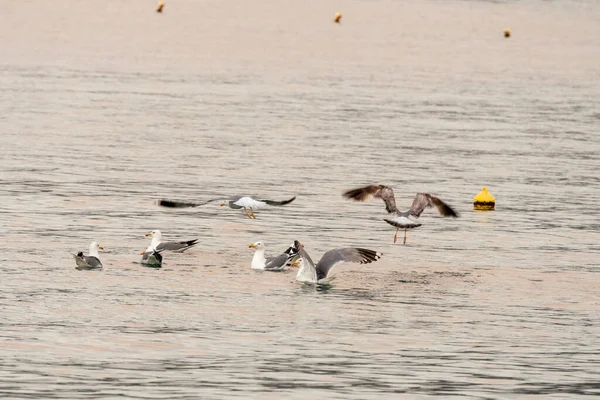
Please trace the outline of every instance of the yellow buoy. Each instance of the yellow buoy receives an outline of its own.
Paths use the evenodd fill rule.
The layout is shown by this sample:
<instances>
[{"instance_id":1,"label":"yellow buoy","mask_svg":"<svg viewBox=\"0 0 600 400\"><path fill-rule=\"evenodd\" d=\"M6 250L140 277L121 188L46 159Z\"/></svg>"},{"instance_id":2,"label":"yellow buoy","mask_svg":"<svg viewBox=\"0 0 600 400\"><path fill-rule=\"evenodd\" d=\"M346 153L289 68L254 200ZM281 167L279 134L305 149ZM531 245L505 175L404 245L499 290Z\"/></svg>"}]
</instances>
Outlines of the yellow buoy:
<instances>
[{"instance_id":1,"label":"yellow buoy","mask_svg":"<svg viewBox=\"0 0 600 400\"><path fill-rule=\"evenodd\" d=\"M337 12L335 15L334 22L336 23L340 23L340 21L342 17L342 16L341 12Z\"/></svg>"},{"instance_id":2,"label":"yellow buoy","mask_svg":"<svg viewBox=\"0 0 600 400\"><path fill-rule=\"evenodd\" d=\"M507 28L505 29L504 30L504 36L505 38L509 38L511 34L510 31L511 30Z\"/></svg>"},{"instance_id":3,"label":"yellow buoy","mask_svg":"<svg viewBox=\"0 0 600 400\"><path fill-rule=\"evenodd\" d=\"M161 13L162 13L164 5L164 2L163 1L159 1L157 7L156 12Z\"/></svg>"},{"instance_id":4,"label":"yellow buoy","mask_svg":"<svg viewBox=\"0 0 600 400\"><path fill-rule=\"evenodd\" d=\"M483 187L481 192L474 197L474 210L493 210L495 207L495 197L488 192L487 187Z\"/></svg>"}]
</instances>

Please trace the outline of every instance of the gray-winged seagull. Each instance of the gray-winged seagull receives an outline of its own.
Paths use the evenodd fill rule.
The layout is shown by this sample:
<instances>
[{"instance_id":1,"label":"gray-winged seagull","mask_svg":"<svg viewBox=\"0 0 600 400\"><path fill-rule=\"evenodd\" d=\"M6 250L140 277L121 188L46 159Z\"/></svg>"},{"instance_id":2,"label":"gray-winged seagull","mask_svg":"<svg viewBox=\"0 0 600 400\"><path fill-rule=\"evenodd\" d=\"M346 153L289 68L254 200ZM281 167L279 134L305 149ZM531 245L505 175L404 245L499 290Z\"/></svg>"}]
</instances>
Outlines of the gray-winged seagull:
<instances>
[{"instance_id":1,"label":"gray-winged seagull","mask_svg":"<svg viewBox=\"0 0 600 400\"><path fill-rule=\"evenodd\" d=\"M399 229L404 229L404 245L406 242L406 230L422 226L416 220L426 208L430 208L435 207L440 214L445 217L458 217L458 213L451 207L440 199L428 193L417 193L411 207L408 211L402 212L397 209L393 189L384 185L371 185L347 191L343 195L344 197L358 201L364 201L373 198L380 198L384 201L387 212L395 216L384 221L398 228L394 237L394 243L396 243Z\"/></svg>"},{"instance_id":2,"label":"gray-winged seagull","mask_svg":"<svg viewBox=\"0 0 600 400\"><path fill-rule=\"evenodd\" d=\"M265 245L263 242L259 241L247 246L250 248L254 248L255 252L251 262L251 269L270 271L281 271L291 264L291 263L298 253L294 248L292 244L286 251L279 255L274 257L265 257Z\"/></svg>"},{"instance_id":3,"label":"gray-winged seagull","mask_svg":"<svg viewBox=\"0 0 600 400\"><path fill-rule=\"evenodd\" d=\"M104 250L104 248L97 243L99 242L93 241L89 247L89 255L85 256L82 251L73 256L79 269L98 269L103 267L103 266L99 258L98 250Z\"/></svg>"},{"instance_id":4,"label":"gray-winged seagull","mask_svg":"<svg viewBox=\"0 0 600 400\"><path fill-rule=\"evenodd\" d=\"M339 248L327 251L316 265L315 264L299 242L295 240L294 247L300 257L290 265L299 267L296 277L296 280L307 283L324 284L328 283L332 278L331 274L335 266L341 263L348 262L363 264L374 262L381 258L382 254L372 250L361 248Z\"/></svg>"}]
</instances>

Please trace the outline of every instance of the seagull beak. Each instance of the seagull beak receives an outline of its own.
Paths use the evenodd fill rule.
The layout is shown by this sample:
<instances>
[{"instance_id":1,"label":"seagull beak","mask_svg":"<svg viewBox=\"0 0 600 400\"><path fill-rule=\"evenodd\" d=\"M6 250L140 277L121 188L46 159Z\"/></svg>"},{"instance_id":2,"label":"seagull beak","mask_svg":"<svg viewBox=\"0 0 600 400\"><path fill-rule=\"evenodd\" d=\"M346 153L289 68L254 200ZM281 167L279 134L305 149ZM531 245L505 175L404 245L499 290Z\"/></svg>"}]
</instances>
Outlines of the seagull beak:
<instances>
[{"instance_id":1,"label":"seagull beak","mask_svg":"<svg viewBox=\"0 0 600 400\"><path fill-rule=\"evenodd\" d=\"M144 235L147 237L152 236L152 233L148 233Z\"/></svg>"},{"instance_id":2,"label":"seagull beak","mask_svg":"<svg viewBox=\"0 0 600 400\"><path fill-rule=\"evenodd\" d=\"M101 250L104 250L104 247L103 246L99 246L100 251Z\"/></svg>"},{"instance_id":3,"label":"seagull beak","mask_svg":"<svg viewBox=\"0 0 600 400\"><path fill-rule=\"evenodd\" d=\"M296 267L298 266L300 262L298 261L296 261L292 263L291 262L290 267Z\"/></svg>"},{"instance_id":4,"label":"seagull beak","mask_svg":"<svg viewBox=\"0 0 600 400\"><path fill-rule=\"evenodd\" d=\"M143 255L145 252L146 251L142 251L141 250L140 255Z\"/></svg>"},{"instance_id":5,"label":"seagull beak","mask_svg":"<svg viewBox=\"0 0 600 400\"><path fill-rule=\"evenodd\" d=\"M220 205L221 207L226 205L224 204L226 203L221 203Z\"/></svg>"},{"instance_id":6,"label":"seagull beak","mask_svg":"<svg viewBox=\"0 0 600 400\"><path fill-rule=\"evenodd\" d=\"M250 244L249 246L248 244L248 248L255 248L255 245L254 244Z\"/></svg>"}]
</instances>

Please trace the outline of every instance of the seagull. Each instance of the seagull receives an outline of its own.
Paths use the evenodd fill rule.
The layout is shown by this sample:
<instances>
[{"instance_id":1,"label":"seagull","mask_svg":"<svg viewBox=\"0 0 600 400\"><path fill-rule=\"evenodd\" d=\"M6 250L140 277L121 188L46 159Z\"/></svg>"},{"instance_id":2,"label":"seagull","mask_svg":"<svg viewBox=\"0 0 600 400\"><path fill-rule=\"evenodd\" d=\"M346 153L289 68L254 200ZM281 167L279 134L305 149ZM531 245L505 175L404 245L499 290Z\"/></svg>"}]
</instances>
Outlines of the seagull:
<instances>
[{"instance_id":1,"label":"seagull","mask_svg":"<svg viewBox=\"0 0 600 400\"><path fill-rule=\"evenodd\" d=\"M98 242L94 241L90 243L89 251L89 255L85 256L81 251L74 255L73 256L75 259L78 269L99 269L103 267L103 266L99 258L98 250L104 250L104 248L98 244Z\"/></svg>"},{"instance_id":2,"label":"seagull","mask_svg":"<svg viewBox=\"0 0 600 400\"><path fill-rule=\"evenodd\" d=\"M296 266L300 267L296 276L296 280L307 283L320 284L326 284L330 282L332 278L331 273L338 264L346 262L352 262L362 264L374 262L381 258L382 254L372 250L361 248L339 248L327 251L316 265L308 255L299 242L295 240L294 249L299 253L299 258L291 264L292 267Z\"/></svg>"},{"instance_id":3,"label":"seagull","mask_svg":"<svg viewBox=\"0 0 600 400\"><path fill-rule=\"evenodd\" d=\"M151 236L152 238L151 244L149 246L145 251L140 254L146 252L159 251L157 252L168 251L178 252L180 253L185 251L198 243L198 239L188 240L190 241L166 242L161 242L162 234L160 230L154 230L144 236L148 237Z\"/></svg>"},{"instance_id":4,"label":"seagull","mask_svg":"<svg viewBox=\"0 0 600 400\"><path fill-rule=\"evenodd\" d=\"M218 199L212 199L201 203L185 202L165 199L159 200L158 204L164 207L175 208L196 207L205 205L217 201L221 201L221 206L227 206L233 209L242 209L248 218L256 218L253 211L268 206L280 206L288 204L294 201L296 197L295 196L287 200L280 201L264 199L259 198L255 196L233 196L226 200Z\"/></svg>"},{"instance_id":5,"label":"seagull","mask_svg":"<svg viewBox=\"0 0 600 400\"><path fill-rule=\"evenodd\" d=\"M298 254L294 247L294 243L283 253L278 256L274 257L265 258L265 243L259 241L247 246L250 248L254 248L255 252L251 264L251 268L256 270L275 271L281 271L285 269L285 267L289 265Z\"/></svg>"},{"instance_id":6,"label":"seagull","mask_svg":"<svg viewBox=\"0 0 600 400\"><path fill-rule=\"evenodd\" d=\"M458 213L447 204L440 199L428 193L417 193L411 207L408 211L402 212L397 209L393 189L384 185L372 185L347 191L343 195L344 197L358 201L364 201L373 198L380 198L384 201L387 212L395 216L384 220L397 228L394 238L394 244L397 240L397 234L400 229L404 229L404 245L406 242L406 230L422 226L416 220L426 208L430 208L435 207L440 214L445 217L458 217Z\"/></svg>"},{"instance_id":7,"label":"seagull","mask_svg":"<svg viewBox=\"0 0 600 400\"><path fill-rule=\"evenodd\" d=\"M161 267L163 258L159 251L153 249L147 250L141 253L144 255L142 255L141 264L144 265L152 267Z\"/></svg>"}]
</instances>

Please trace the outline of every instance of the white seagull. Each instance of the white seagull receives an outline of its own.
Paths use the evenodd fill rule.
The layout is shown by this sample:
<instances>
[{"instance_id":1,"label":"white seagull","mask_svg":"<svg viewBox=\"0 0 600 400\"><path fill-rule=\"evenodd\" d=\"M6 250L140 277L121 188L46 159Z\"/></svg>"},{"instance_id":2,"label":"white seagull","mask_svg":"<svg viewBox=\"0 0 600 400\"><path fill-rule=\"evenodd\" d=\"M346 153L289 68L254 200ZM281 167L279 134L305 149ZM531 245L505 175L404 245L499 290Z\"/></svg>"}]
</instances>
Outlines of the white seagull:
<instances>
[{"instance_id":1,"label":"white seagull","mask_svg":"<svg viewBox=\"0 0 600 400\"><path fill-rule=\"evenodd\" d=\"M256 218L253 211L268 206L282 206L290 203L294 201L296 197L295 196L286 200L280 201L264 199L254 196L233 196L226 200L217 199L213 199L200 203L176 201L163 199L158 201L158 205L166 207L173 208L196 207L208 204L215 201L220 201L222 206L227 206L233 209L238 209L242 210L248 218Z\"/></svg>"},{"instance_id":2,"label":"white seagull","mask_svg":"<svg viewBox=\"0 0 600 400\"><path fill-rule=\"evenodd\" d=\"M83 252L79 252L74 256L78 269L98 269L103 267L103 266L99 258L98 250L104 250L104 248L97 243L99 242L93 241L89 247L89 256L84 256Z\"/></svg>"},{"instance_id":3,"label":"white seagull","mask_svg":"<svg viewBox=\"0 0 600 400\"><path fill-rule=\"evenodd\" d=\"M168 251L178 252L180 253L185 251L198 243L198 239L188 240L189 241L166 242L162 242L162 234L160 230L154 230L144 236L148 237L151 236L152 238L151 244L149 246L145 251L146 252L159 251L157 252Z\"/></svg>"},{"instance_id":4,"label":"white seagull","mask_svg":"<svg viewBox=\"0 0 600 400\"><path fill-rule=\"evenodd\" d=\"M406 230L422 226L416 220L426 208L430 208L435 207L442 216L449 217L458 217L458 213L451 207L440 199L428 193L417 193L411 207L408 211L402 212L397 209L393 189L384 185L371 185L347 191L343 195L344 197L358 201L364 201L373 198L381 198L384 202L388 213L394 216L384 220L397 228L394 238L394 244L397 240L397 234L400 229L404 229L404 245L406 242Z\"/></svg>"},{"instance_id":5,"label":"white seagull","mask_svg":"<svg viewBox=\"0 0 600 400\"><path fill-rule=\"evenodd\" d=\"M265 243L259 241L247 246L250 248L254 248L255 252L251 262L251 268L256 270L275 271L281 271L291 264L291 263L298 253L294 250L293 244L283 253L275 257L265 257Z\"/></svg>"}]
</instances>

